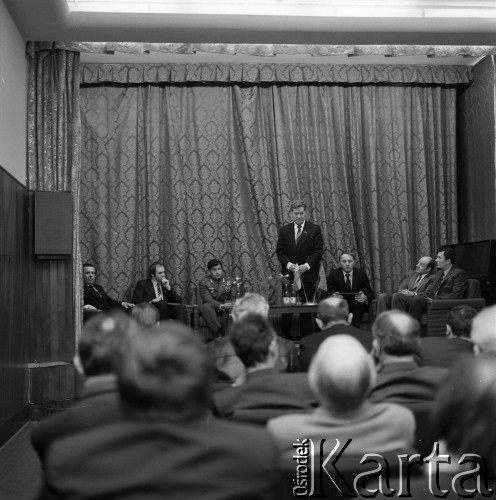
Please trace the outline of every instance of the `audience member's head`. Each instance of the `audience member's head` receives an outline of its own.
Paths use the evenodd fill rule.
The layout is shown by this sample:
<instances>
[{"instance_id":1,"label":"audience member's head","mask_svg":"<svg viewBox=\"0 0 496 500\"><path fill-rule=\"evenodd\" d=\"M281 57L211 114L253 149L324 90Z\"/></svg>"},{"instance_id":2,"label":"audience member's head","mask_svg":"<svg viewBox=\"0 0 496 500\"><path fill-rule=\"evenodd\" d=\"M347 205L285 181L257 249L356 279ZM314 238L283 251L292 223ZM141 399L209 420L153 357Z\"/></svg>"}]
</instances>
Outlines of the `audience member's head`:
<instances>
[{"instance_id":1,"label":"audience member's head","mask_svg":"<svg viewBox=\"0 0 496 500\"><path fill-rule=\"evenodd\" d=\"M210 365L204 345L196 338L191 330L183 324L173 321L167 321L157 327L146 331L138 331L128 337L128 344L118 371L118 386L124 406L128 411L154 419L184 420L200 416L206 411L208 399L210 379Z\"/></svg>"},{"instance_id":2,"label":"audience member's head","mask_svg":"<svg viewBox=\"0 0 496 500\"><path fill-rule=\"evenodd\" d=\"M277 364L278 350L275 332L267 319L254 312L250 312L243 315L241 320L235 321L230 330L230 339L236 354L248 370L259 367L273 367Z\"/></svg>"},{"instance_id":3,"label":"audience member's head","mask_svg":"<svg viewBox=\"0 0 496 500\"><path fill-rule=\"evenodd\" d=\"M131 315L136 321L139 326L143 328L151 328L157 326L159 323L160 315L158 309L152 304L145 302L135 305L131 310Z\"/></svg>"},{"instance_id":4,"label":"audience member's head","mask_svg":"<svg viewBox=\"0 0 496 500\"><path fill-rule=\"evenodd\" d=\"M390 356L413 356L420 346L420 326L419 322L407 313L395 309L381 313L372 325L372 332L374 339L374 348L376 352L383 353Z\"/></svg>"},{"instance_id":5,"label":"audience member's head","mask_svg":"<svg viewBox=\"0 0 496 500\"><path fill-rule=\"evenodd\" d=\"M113 312L99 314L91 318L84 324L81 336L78 343L77 354L74 361L77 369L87 377L104 375L114 373L121 353L121 349L130 331L136 330L136 324L128 315L120 311L111 311Z\"/></svg>"},{"instance_id":6,"label":"audience member's head","mask_svg":"<svg viewBox=\"0 0 496 500\"><path fill-rule=\"evenodd\" d=\"M450 376L446 378L438 393L433 423L436 438L444 440L449 452L459 456L465 453L472 453L477 454L484 458L494 478L496 467L496 449L494 445L496 437L494 422L496 421L496 377L495 360L491 354L465 358L452 368Z\"/></svg>"},{"instance_id":7,"label":"audience member's head","mask_svg":"<svg viewBox=\"0 0 496 500\"><path fill-rule=\"evenodd\" d=\"M483 309L476 315L472 321L471 335L472 341L476 344L480 351L485 353L496 354L496 304Z\"/></svg>"},{"instance_id":8,"label":"audience member's head","mask_svg":"<svg viewBox=\"0 0 496 500\"><path fill-rule=\"evenodd\" d=\"M95 283L96 273L96 266L91 263L87 262L85 263L84 263L82 267L83 273L83 283L86 285L92 285Z\"/></svg>"},{"instance_id":9,"label":"audience member's head","mask_svg":"<svg viewBox=\"0 0 496 500\"><path fill-rule=\"evenodd\" d=\"M329 297L319 302L316 321L320 329L326 328L336 323L348 324L350 320L350 315L347 301L337 297Z\"/></svg>"},{"instance_id":10,"label":"audience member's head","mask_svg":"<svg viewBox=\"0 0 496 500\"><path fill-rule=\"evenodd\" d=\"M327 338L320 346L309 367L309 385L317 397L321 405L335 415L346 415L357 411L366 399L375 381L375 372L371 358L359 341L348 335L336 335Z\"/></svg>"},{"instance_id":11,"label":"audience member's head","mask_svg":"<svg viewBox=\"0 0 496 500\"><path fill-rule=\"evenodd\" d=\"M472 321L478 311L469 306L463 305L459 305L452 308L449 312L446 319L446 324L447 328L446 335L452 337L465 338L469 338L470 336Z\"/></svg>"},{"instance_id":12,"label":"audience member's head","mask_svg":"<svg viewBox=\"0 0 496 500\"><path fill-rule=\"evenodd\" d=\"M233 306L232 311L233 318L235 322L239 320L248 313L256 313L265 318L267 318L269 313L269 305L266 299L261 295L257 293L248 293L236 300Z\"/></svg>"}]
</instances>

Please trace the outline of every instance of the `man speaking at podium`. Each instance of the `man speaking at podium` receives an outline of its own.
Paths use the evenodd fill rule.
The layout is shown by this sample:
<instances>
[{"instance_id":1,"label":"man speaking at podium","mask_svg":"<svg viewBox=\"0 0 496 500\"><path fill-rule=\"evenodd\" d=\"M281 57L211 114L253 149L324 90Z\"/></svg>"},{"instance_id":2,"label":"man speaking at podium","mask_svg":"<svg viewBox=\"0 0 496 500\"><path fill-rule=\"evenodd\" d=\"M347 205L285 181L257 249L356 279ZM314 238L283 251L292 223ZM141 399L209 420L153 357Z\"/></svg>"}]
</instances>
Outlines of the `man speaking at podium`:
<instances>
[{"instance_id":1,"label":"man speaking at podium","mask_svg":"<svg viewBox=\"0 0 496 500\"><path fill-rule=\"evenodd\" d=\"M300 274L302 287L298 292L303 303L314 300L315 288L319 275L319 270L323 252L323 238L320 226L306 220L306 206L303 201L299 200L292 203L291 208L291 215L293 222L282 227L279 233L276 249L276 254L282 266L282 274L286 275L289 271L291 281L294 282L295 270ZM311 314L301 314L300 319L300 332L302 336L312 333L313 329L312 318ZM290 337L292 314L285 314L282 318L281 327L283 336Z\"/></svg>"}]
</instances>

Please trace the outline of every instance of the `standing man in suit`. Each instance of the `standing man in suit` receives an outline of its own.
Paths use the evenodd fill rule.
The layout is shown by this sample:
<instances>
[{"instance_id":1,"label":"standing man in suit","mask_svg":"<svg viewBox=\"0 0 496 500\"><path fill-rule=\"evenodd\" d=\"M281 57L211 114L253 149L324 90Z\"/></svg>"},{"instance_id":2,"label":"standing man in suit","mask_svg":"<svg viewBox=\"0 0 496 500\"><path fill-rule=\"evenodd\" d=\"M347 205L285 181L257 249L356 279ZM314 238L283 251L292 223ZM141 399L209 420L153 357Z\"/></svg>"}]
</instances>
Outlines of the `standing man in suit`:
<instances>
[{"instance_id":1,"label":"standing man in suit","mask_svg":"<svg viewBox=\"0 0 496 500\"><path fill-rule=\"evenodd\" d=\"M435 261L429 256L423 256L417 262L415 271L401 281L396 292L391 295L384 293L379 294L377 305L377 315L392 308L397 308L401 310L408 310L409 306L415 295L426 290L434 277L432 273L435 266Z\"/></svg>"},{"instance_id":2,"label":"standing man in suit","mask_svg":"<svg viewBox=\"0 0 496 500\"><path fill-rule=\"evenodd\" d=\"M120 302L111 298L103 289L102 286L95 283L96 275L96 266L90 263L83 263L83 319L85 321L95 314L104 311L108 311L112 309L122 309L126 310L134 307L134 303Z\"/></svg>"},{"instance_id":3,"label":"standing man in suit","mask_svg":"<svg viewBox=\"0 0 496 500\"><path fill-rule=\"evenodd\" d=\"M153 262L148 269L149 278L138 281L135 288L133 296L133 302L137 304L144 302L152 303L158 309L161 320L168 319L175 319L187 324L186 308L181 304L182 299L172 288L170 282L165 276L165 267L159 262ZM176 303L176 305L170 305L170 303Z\"/></svg>"},{"instance_id":4,"label":"standing man in suit","mask_svg":"<svg viewBox=\"0 0 496 500\"><path fill-rule=\"evenodd\" d=\"M433 300L446 300L463 298L466 290L467 282L467 278L464 271L454 266L456 253L454 249L450 247L444 247L437 252L436 263L438 271L428 288L424 291L414 296L407 311L412 316L420 322L423 313L427 311L427 305ZM397 304L393 303L393 307L401 308L402 304ZM402 310L406 310L405 305Z\"/></svg>"},{"instance_id":5,"label":"standing man in suit","mask_svg":"<svg viewBox=\"0 0 496 500\"><path fill-rule=\"evenodd\" d=\"M327 281L327 289L330 294L336 296L341 296L348 302L349 310L353 315L351 324L357 328L360 328L363 315L367 306L374 297L370 282L365 270L354 267L354 257L350 254L343 253L340 258L340 267L331 271L328 276Z\"/></svg>"},{"instance_id":6,"label":"standing man in suit","mask_svg":"<svg viewBox=\"0 0 496 500\"><path fill-rule=\"evenodd\" d=\"M310 363L323 341L328 337L341 334L347 334L358 340L363 346L368 353L372 348L372 337L370 332L360 329L350 325L351 317L349 310L347 301L338 297L328 297L320 302L318 311L316 321L321 331L307 336L301 340L300 347L300 370L305 371L309 370Z\"/></svg>"},{"instance_id":7,"label":"standing man in suit","mask_svg":"<svg viewBox=\"0 0 496 500\"><path fill-rule=\"evenodd\" d=\"M231 293L232 283L228 282L223 276L223 271L222 262L218 259L211 259L207 264L209 274L199 285L199 291L202 303L199 305L199 309L208 327L215 337L223 337L225 334L222 322L222 316L225 310L232 306L231 299Z\"/></svg>"},{"instance_id":8,"label":"standing man in suit","mask_svg":"<svg viewBox=\"0 0 496 500\"><path fill-rule=\"evenodd\" d=\"M291 282L294 282L294 273L298 270L301 276L302 287L298 292L303 302L312 301L315 293L315 287L319 276L319 272L323 251L323 238L320 226L306 220L306 204L299 199L291 205L291 215L293 222L282 227L279 233L276 249L276 254L282 266L282 274L285 275L289 271ZM303 313L300 317L300 332L302 336L312 333L313 329L312 315ZM281 326L283 335L289 335L293 315L285 314L282 319Z\"/></svg>"}]
</instances>

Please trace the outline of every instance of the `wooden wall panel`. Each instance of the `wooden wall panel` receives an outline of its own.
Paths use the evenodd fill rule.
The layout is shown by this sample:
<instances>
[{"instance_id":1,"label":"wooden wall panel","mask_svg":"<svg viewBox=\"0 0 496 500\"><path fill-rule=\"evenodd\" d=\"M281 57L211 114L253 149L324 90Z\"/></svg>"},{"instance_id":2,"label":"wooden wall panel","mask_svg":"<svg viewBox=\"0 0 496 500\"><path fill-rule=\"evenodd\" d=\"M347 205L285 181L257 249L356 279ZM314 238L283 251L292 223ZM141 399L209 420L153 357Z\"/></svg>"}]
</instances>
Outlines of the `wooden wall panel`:
<instances>
[{"instance_id":1,"label":"wooden wall panel","mask_svg":"<svg viewBox=\"0 0 496 500\"><path fill-rule=\"evenodd\" d=\"M34 195L0 166L0 384L0 427L6 425L20 413L27 414L24 410L33 395L37 402L67 400L76 396L81 383L75 376L72 364L75 348L73 301L72 260L38 260L34 254ZM43 364L28 370L28 364ZM50 363L60 364L55 369Z\"/></svg>"},{"instance_id":2,"label":"wooden wall panel","mask_svg":"<svg viewBox=\"0 0 496 500\"><path fill-rule=\"evenodd\" d=\"M30 269L29 242L29 198L27 189L0 167L0 318L0 426L15 417L26 406L27 400L28 383L29 329L30 303L33 297Z\"/></svg>"}]
</instances>

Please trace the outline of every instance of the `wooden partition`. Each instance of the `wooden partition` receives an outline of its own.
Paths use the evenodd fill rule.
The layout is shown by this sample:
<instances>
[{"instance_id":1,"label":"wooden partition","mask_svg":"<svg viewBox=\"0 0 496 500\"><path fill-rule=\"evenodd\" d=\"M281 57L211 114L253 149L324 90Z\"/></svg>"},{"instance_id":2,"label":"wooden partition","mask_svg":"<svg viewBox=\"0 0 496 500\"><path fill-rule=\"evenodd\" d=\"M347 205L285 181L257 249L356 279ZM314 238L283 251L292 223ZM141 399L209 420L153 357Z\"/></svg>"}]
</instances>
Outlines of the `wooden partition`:
<instances>
[{"instance_id":1,"label":"wooden partition","mask_svg":"<svg viewBox=\"0 0 496 500\"><path fill-rule=\"evenodd\" d=\"M28 418L30 403L45 404L68 400L75 396L79 385L71 363L74 355L74 348L72 259L56 260L39 260L34 255L34 195L0 166L0 395L0 443L6 440Z\"/></svg>"}]
</instances>

